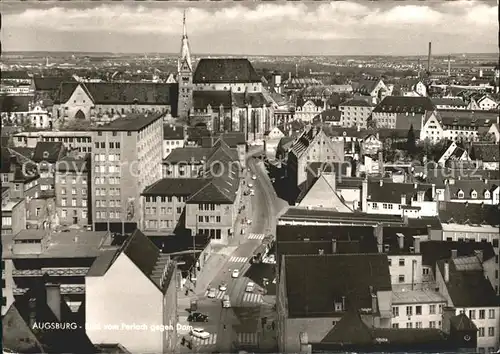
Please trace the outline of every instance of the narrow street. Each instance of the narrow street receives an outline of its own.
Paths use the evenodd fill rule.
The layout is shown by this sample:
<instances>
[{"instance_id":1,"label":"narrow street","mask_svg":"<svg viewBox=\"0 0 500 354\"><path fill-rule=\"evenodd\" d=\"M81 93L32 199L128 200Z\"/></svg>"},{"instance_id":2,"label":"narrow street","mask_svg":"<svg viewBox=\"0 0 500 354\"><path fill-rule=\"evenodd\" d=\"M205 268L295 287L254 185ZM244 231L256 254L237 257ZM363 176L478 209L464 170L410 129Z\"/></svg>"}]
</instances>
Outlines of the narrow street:
<instances>
[{"instance_id":1,"label":"narrow street","mask_svg":"<svg viewBox=\"0 0 500 354\"><path fill-rule=\"evenodd\" d=\"M274 296L266 296L267 292L263 285L263 277L269 278L268 288L274 287L273 280L275 275L273 265L265 264L252 265L249 260L259 249L265 236L274 234L277 213L288 204L285 201L278 199L266 172L262 161L249 157L247 164L248 171L245 184L256 192L251 198L252 221L244 235L237 235L240 239L220 271L216 274L204 293L198 294L198 311L209 316L208 322L198 324L210 333L210 339L204 340L193 339L193 352L234 352L241 349L258 350L263 328L261 322L262 313L270 313L274 304ZM222 300L224 295L228 295L231 303L231 308L222 308ZM216 288L215 298L208 299L208 288ZM249 282L253 282L256 286L252 292L247 292L246 288ZM239 270L239 276L235 278L231 277L234 270ZM227 284L227 290L223 291L219 290L221 284ZM181 347L182 351L188 352L185 347ZM275 295L275 288L270 292ZM267 269L263 273L260 269ZM194 322L190 325L196 326ZM256 179L251 178L255 175Z\"/></svg>"}]
</instances>

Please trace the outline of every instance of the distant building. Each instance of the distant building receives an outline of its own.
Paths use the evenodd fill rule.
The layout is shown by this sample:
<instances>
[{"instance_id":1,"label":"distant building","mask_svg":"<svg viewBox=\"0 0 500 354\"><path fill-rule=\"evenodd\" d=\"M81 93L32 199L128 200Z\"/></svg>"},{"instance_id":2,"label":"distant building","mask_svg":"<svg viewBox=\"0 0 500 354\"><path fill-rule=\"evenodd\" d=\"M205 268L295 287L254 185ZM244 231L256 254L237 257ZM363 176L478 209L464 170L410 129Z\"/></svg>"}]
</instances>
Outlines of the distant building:
<instances>
[{"instance_id":1,"label":"distant building","mask_svg":"<svg viewBox=\"0 0 500 354\"><path fill-rule=\"evenodd\" d=\"M124 115L150 112L154 114L162 113L175 116L176 111L178 88L177 84L151 83L138 82L134 83L109 83L105 82L91 83L66 82L61 84L59 91L54 101L52 116L59 127L74 121L108 121Z\"/></svg>"},{"instance_id":2,"label":"distant building","mask_svg":"<svg viewBox=\"0 0 500 354\"><path fill-rule=\"evenodd\" d=\"M460 110L465 110L467 107L467 103L465 102L460 98L448 98L444 97L446 98L431 98L432 103L436 106L437 109Z\"/></svg>"},{"instance_id":3,"label":"distant building","mask_svg":"<svg viewBox=\"0 0 500 354\"><path fill-rule=\"evenodd\" d=\"M341 112L341 120L340 124L344 127L356 127L358 126L363 129L367 129L367 123L373 110L374 106L370 103L364 100L358 99L354 99L341 104L340 104L339 108Z\"/></svg>"},{"instance_id":4,"label":"distant building","mask_svg":"<svg viewBox=\"0 0 500 354\"><path fill-rule=\"evenodd\" d=\"M388 96L381 101L374 109L372 113L372 120L376 122L378 128L403 129L407 131L412 124L415 131L421 131L425 122L426 112L435 110L434 106L429 98L425 97L395 96Z\"/></svg>"},{"instance_id":5,"label":"distant building","mask_svg":"<svg viewBox=\"0 0 500 354\"><path fill-rule=\"evenodd\" d=\"M92 225L91 213L89 215L89 209L92 205L91 182L90 178L91 174L90 170L91 166L88 155L81 158L67 157L60 160L55 167L55 188L56 210L59 218L59 222L63 225L76 225L83 226Z\"/></svg>"},{"instance_id":6,"label":"distant building","mask_svg":"<svg viewBox=\"0 0 500 354\"><path fill-rule=\"evenodd\" d=\"M125 242L119 250L108 250L100 255L90 268L85 277L86 298L85 311L85 318L87 322L96 325L87 329L87 334L93 343L119 343L132 352L139 353L170 353L177 352L177 299L176 264L166 255L162 254L158 248L140 231L136 230ZM122 287L125 281L135 285L124 292ZM104 327L108 325L116 325L117 329L109 330ZM145 328L133 328L134 324L146 326ZM141 325L136 321L141 317ZM189 334L180 332L183 336Z\"/></svg>"},{"instance_id":7,"label":"distant building","mask_svg":"<svg viewBox=\"0 0 500 354\"><path fill-rule=\"evenodd\" d=\"M8 125L13 124L20 125L25 125L30 124L31 126L31 121L27 121L28 114L31 110L31 106L33 101L33 96L19 95L8 95L6 96L0 96L0 104L2 125L9 123Z\"/></svg>"},{"instance_id":8,"label":"distant building","mask_svg":"<svg viewBox=\"0 0 500 354\"><path fill-rule=\"evenodd\" d=\"M46 274L61 285L61 291L72 311L77 312L85 296L85 287L83 283L84 277L89 268L100 253L102 247L110 246L112 242L109 233L81 231L76 230L64 232L46 229L31 229L21 231L14 235L9 235L3 240L4 244L2 255L2 259L5 263L5 280L6 284L4 296L13 301L24 294L31 288ZM11 303L7 302L7 309Z\"/></svg>"},{"instance_id":9,"label":"distant building","mask_svg":"<svg viewBox=\"0 0 500 354\"><path fill-rule=\"evenodd\" d=\"M309 339L305 342L319 343L326 336L347 313L352 312L360 315L375 328L389 328L392 315L390 302L391 298L391 287L387 257L382 254L353 254L347 255L332 254L328 255L289 255L284 257L280 272L277 294L277 304L278 318L277 322L278 346L280 352L304 352L302 345L305 336ZM330 301L320 301L326 297Z\"/></svg>"},{"instance_id":10,"label":"distant building","mask_svg":"<svg viewBox=\"0 0 500 354\"><path fill-rule=\"evenodd\" d=\"M137 228L142 216L142 208L140 195L144 188L161 179L161 162L163 145L163 128L162 115L139 115L135 117L120 118L108 124L92 129L94 147L92 151L91 188L94 199L91 209L95 230L100 231L108 230L119 233L129 233Z\"/></svg>"},{"instance_id":11,"label":"distant building","mask_svg":"<svg viewBox=\"0 0 500 354\"><path fill-rule=\"evenodd\" d=\"M389 89L384 83L381 79L363 79L351 83L355 97L359 97L364 99L373 104L377 104L383 100L387 96L392 94Z\"/></svg>"},{"instance_id":12,"label":"distant building","mask_svg":"<svg viewBox=\"0 0 500 354\"><path fill-rule=\"evenodd\" d=\"M13 145L16 147L20 147L35 148L38 142L61 142L69 150L75 150L79 152L88 153L92 152L92 134L90 131L78 130L61 130L57 131L29 131L17 133L13 135Z\"/></svg>"},{"instance_id":13,"label":"distant building","mask_svg":"<svg viewBox=\"0 0 500 354\"><path fill-rule=\"evenodd\" d=\"M185 132L184 126L164 125L163 130L163 159L167 158L168 155L175 149L179 148L183 148L187 139Z\"/></svg>"}]
</instances>

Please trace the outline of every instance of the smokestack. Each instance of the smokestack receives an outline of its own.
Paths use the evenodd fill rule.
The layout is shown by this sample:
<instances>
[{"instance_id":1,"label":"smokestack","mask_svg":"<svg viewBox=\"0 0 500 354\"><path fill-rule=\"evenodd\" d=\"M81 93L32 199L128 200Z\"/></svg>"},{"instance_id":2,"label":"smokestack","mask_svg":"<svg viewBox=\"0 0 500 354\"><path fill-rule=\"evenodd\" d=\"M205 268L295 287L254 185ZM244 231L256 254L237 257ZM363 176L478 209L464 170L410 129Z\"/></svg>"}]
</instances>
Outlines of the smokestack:
<instances>
[{"instance_id":1,"label":"smokestack","mask_svg":"<svg viewBox=\"0 0 500 354\"><path fill-rule=\"evenodd\" d=\"M449 281L449 264L447 260L444 265L444 280L447 284Z\"/></svg>"},{"instance_id":2,"label":"smokestack","mask_svg":"<svg viewBox=\"0 0 500 354\"><path fill-rule=\"evenodd\" d=\"M60 288L59 284L46 284L46 290L47 304L54 314L59 321L61 320L61 297Z\"/></svg>"},{"instance_id":3,"label":"smokestack","mask_svg":"<svg viewBox=\"0 0 500 354\"><path fill-rule=\"evenodd\" d=\"M335 254L337 253L337 241L336 239L332 239L332 253Z\"/></svg>"},{"instance_id":4,"label":"smokestack","mask_svg":"<svg viewBox=\"0 0 500 354\"><path fill-rule=\"evenodd\" d=\"M448 56L448 77L451 77L451 56Z\"/></svg>"},{"instance_id":5,"label":"smokestack","mask_svg":"<svg viewBox=\"0 0 500 354\"><path fill-rule=\"evenodd\" d=\"M369 289L371 290L372 307L372 311L373 313L377 313L378 312L377 301L377 296L374 292L373 294L373 289Z\"/></svg>"},{"instance_id":6,"label":"smokestack","mask_svg":"<svg viewBox=\"0 0 500 354\"><path fill-rule=\"evenodd\" d=\"M288 80L291 81L292 75L290 71L289 73Z\"/></svg>"},{"instance_id":7,"label":"smokestack","mask_svg":"<svg viewBox=\"0 0 500 354\"><path fill-rule=\"evenodd\" d=\"M397 233L399 248L402 249L404 248L404 235L400 233Z\"/></svg>"},{"instance_id":8,"label":"smokestack","mask_svg":"<svg viewBox=\"0 0 500 354\"><path fill-rule=\"evenodd\" d=\"M298 64L295 65L295 70L296 78L298 78Z\"/></svg>"},{"instance_id":9,"label":"smokestack","mask_svg":"<svg viewBox=\"0 0 500 354\"><path fill-rule=\"evenodd\" d=\"M362 182L361 195L361 205L362 203L361 211L366 213L367 209L368 189L368 182L366 177L365 177Z\"/></svg>"},{"instance_id":10,"label":"smokestack","mask_svg":"<svg viewBox=\"0 0 500 354\"><path fill-rule=\"evenodd\" d=\"M428 57L427 70L429 74L430 72L431 61L432 49L432 42L429 42L428 49Z\"/></svg>"},{"instance_id":11,"label":"smokestack","mask_svg":"<svg viewBox=\"0 0 500 354\"><path fill-rule=\"evenodd\" d=\"M414 237L414 250L415 254L419 254L420 252L420 244L421 240L420 237Z\"/></svg>"}]
</instances>

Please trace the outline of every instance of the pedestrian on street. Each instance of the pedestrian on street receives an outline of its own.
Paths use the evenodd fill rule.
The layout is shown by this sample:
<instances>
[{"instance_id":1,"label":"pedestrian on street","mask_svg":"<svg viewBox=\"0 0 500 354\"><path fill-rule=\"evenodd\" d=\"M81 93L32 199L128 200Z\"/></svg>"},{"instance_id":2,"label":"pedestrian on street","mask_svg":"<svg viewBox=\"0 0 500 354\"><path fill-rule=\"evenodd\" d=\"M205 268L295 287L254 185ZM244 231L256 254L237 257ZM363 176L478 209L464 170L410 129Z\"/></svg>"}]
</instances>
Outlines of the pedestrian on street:
<instances>
[{"instance_id":1,"label":"pedestrian on street","mask_svg":"<svg viewBox=\"0 0 500 354\"><path fill-rule=\"evenodd\" d=\"M226 329L226 325L224 323L223 328L225 331Z\"/></svg>"}]
</instances>

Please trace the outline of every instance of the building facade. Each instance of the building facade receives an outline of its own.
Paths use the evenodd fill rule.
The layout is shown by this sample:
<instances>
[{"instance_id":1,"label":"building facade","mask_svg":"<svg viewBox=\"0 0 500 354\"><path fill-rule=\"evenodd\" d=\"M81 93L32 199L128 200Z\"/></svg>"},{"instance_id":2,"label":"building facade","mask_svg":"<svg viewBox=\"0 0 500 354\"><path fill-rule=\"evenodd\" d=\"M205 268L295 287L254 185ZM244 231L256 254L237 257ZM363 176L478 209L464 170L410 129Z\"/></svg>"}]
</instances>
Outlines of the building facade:
<instances>
[{"instance_id":1,"label":"building facade","mask_svg":"<svg viewBox=\"0 0 500 354\"><path fill-rule=\"evenodd\" d=\"M162 115L142 115L135 117L120 118L102 127L94 128L93 137L91 180L92 195L95 199L92 206L92 218L95 230L109 230L120 233L130 233L137 227L141 219L142 209L140 194L145 187L152 184L161 178L161 165L163 137L163 126Z\"/></svg>"}]
</instances>

